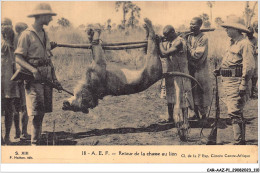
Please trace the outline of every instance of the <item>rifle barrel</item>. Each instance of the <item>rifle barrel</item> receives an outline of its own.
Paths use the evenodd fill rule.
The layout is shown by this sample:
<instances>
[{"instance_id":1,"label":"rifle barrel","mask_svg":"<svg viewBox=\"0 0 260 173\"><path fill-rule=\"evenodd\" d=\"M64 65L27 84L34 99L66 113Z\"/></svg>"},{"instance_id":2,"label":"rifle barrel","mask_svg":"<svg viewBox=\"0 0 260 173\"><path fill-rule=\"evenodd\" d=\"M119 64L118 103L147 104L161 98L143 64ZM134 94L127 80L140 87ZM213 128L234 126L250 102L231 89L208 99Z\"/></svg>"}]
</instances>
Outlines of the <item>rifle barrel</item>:
<instances>
[{"instance_id":1,"label":"rifle barrel","mask_svg":"<svg viewBox=\"0 0 260 173\"><path fill-rule=\"evenodd\" d=\"M147 44L138 44L140 45L136 45L122 46L117 47L113 46L104 46L103 49L106 50L117 50L132 49L143 48L147 47Z\"/></svg>"},{"instance_id":2,"label":"rifle barrel","mask_svg":"<svg viewBox=\"0 0 260 173\"><path fill-rule=\"evenodd\" d=\"M62 90L67 93L73 96L75 95L71 92L63 88Z\"/></svg>"}]
</instances>

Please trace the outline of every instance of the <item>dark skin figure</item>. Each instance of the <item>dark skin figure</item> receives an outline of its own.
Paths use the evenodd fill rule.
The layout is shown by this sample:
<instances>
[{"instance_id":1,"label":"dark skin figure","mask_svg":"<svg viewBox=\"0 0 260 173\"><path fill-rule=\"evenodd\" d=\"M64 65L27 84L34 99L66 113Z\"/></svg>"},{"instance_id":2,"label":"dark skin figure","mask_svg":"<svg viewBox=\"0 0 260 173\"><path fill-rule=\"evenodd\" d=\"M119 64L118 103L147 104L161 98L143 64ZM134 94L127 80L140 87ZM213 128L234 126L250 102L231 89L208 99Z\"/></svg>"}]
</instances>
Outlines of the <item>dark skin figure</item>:
<instances>
[{"instance_id":1,"label":"dark skin figure","mask_svg":"<svg viewBox=\"0 0 260 173\"><path fill-rule=\"evenodd\" d=\"M176 52L180 49L182 45L181 41L176 42L168 49L165 48L163 44L162 40L159 36L158 41L159 39L159 47L161 56L164 58L171 54ZM177 38L177 34L175 32L174 28L172 26L168 25L164 28L163 33L164 37L165 37L167 42L171 42ZM167 105L168 109L168 120L165 122L173 122L173 115L174 105L172 103L168 103Z\"/></svg>"},{"instance_id":2,"label":"dark skin figure","mask_svg":"<svg viewBox=\"0 0 260 173\"><path fill-rule=\"evenodd\" d=\"M193 32L192 35L195 36L199 35L201 33L200 29L202 25L202 20L200 18L196 17L195 17L191 20L190 25L190 31ZM195 104L194 108L195 116L192 118L196 119L200 119L199 115L199 111L197 106ZM192 45L188 44L187 45L189 51L190 53L191 46ZM202 119L205 119L206 118L205 115L201 115L203 116Z\"/></svg>"}]
</instances>

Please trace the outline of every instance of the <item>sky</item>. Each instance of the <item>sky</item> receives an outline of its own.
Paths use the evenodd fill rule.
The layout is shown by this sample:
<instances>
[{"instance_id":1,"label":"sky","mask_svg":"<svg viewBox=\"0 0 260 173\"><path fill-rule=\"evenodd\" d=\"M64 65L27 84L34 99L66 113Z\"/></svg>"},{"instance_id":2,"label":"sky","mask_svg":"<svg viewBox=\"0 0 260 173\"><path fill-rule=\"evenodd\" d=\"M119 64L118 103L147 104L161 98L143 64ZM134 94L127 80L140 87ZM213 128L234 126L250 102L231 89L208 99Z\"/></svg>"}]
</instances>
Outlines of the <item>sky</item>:
<instances>
[{"instance_id":1,"label":"sky","mask_svg":"<svg viewBox=\"0 0 260 173\"><path fill-rule=\"evenodd\" d=\"M67 19L75 26L79 26L80 24L97 23L104 24L109 19L111 19L113 23L119 24L122 19L122 9L116 12L115 7L115 1L47 1L51 6L53 11L57 13L50 25L57 25L57 20L62 17ZM207 5L207 1L138 1L132 1L141 8L141 16L140 21L147 17L155 24L164 26L170 24L176 27L183 24L188 25L192 17L198 16L203 13L210 14L210 10ZM6 17L10 18L14 24L18 22L25 22L29 24L33 23L33 18L28 18L27 15L31 13L33 9L39 2L29 1L2 1L1 6L1 18ZM245 1L216 1L212 9L213 17L213 22L216 17L221 17L225 21L227 15L233 15L242 16L245 6ZM254 1L250 1L250 7L252 8ZM258 16L258 5L256 11ZM257 20L257 16L253 20Z\"/></svg>"}]
</instances>

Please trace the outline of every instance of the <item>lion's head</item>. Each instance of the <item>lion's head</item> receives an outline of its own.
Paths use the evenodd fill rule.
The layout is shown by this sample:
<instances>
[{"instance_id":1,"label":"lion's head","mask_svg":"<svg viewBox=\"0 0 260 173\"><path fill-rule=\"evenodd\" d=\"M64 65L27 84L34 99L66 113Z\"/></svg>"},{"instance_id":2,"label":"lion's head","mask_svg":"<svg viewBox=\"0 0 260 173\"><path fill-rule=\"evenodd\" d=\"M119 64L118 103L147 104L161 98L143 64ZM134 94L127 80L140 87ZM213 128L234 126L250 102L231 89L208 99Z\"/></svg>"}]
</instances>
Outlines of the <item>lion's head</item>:
<instances>
[{"instance_id":1,"label":"lion's head","mask_svg":"<svg viewBox=\"0 0 260 173\"><path fill-rule=\"evenodd\" d=\"M75 89L74 92L74 96L67 100L63 102L63 106L62 109L65 110L71 110L77 112L77 111L81 111L84 113L88 113L88 109L91 108L91 109L97 106L98 104L98 99L101 98L104 90L104 88L101 81L105 79L100 75L99 70L96 66L90 65L87 69L85 75L78 85Z\"/></svg>"}]
</instances>

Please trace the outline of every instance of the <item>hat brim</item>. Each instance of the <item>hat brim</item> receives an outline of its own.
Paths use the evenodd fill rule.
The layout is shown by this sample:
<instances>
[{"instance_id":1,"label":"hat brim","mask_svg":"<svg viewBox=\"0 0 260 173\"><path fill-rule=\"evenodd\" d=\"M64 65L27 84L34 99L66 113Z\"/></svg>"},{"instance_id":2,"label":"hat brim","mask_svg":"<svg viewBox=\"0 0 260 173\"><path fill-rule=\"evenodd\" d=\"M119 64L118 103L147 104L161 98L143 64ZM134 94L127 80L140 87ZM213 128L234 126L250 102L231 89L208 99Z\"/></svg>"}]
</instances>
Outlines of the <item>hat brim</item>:
<instances>
[{"instance_id":1,"label":"hat brim","mask_svg":"<svg viewBox=\"0 0 260 173\"><path fill-rule=\"evenodd\" d=\"M250 33L250 32L246 27L241 24L242 25L238 24L229 24L225 23L220 25L225 28L233 28L241 31L246 33Z\"/></svg>"},{"instance_id":2,"label":"hat brim","mask_svg":"<svg viewBox=\"0 0 260 173\"><path fill-rule=\"evenodd\" d=\"M43 15L47 15L56 16L58 14L54 13L34 13L36 14L31 14L26 17L33 17Z\"/></svg>"}]
</instances>

